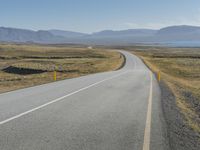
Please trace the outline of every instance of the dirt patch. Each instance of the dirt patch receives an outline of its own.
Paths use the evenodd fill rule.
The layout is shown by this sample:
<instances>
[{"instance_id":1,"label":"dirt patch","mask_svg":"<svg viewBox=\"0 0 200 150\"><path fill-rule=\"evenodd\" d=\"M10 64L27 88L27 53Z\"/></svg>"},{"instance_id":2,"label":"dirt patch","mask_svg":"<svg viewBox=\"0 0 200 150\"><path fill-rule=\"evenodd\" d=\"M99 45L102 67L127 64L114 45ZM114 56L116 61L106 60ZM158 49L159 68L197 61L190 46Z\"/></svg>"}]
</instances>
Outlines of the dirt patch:
<instances>
[{"instance_id":1,"label":"dirt patch","mask_svg":"<svg viewBox=\"0 0 200 150\"><path fill-rule=\"evenodd\" d=\"M19 68L11 66L8 67L3 69L2 71L7 72L5 73L10 73L14 74L23 75L38 74L46 72L47 71L41 70L32 69L26 68Z\"/></svg>"}]
</instances>

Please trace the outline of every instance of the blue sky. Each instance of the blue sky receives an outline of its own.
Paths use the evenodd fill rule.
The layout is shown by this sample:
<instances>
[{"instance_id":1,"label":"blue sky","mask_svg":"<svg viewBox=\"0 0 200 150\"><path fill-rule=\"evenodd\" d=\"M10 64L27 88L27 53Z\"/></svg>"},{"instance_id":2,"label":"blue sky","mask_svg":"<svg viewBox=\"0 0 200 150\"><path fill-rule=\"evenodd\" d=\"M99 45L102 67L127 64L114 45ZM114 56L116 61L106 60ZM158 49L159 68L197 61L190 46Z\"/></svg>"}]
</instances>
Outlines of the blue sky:
<instances>
[{"instance_id":1,"label":"blue sky","mask_svg":"<svg viewBox=\"0 0 200 150\"><path fill-rule=\"evenodd\" d=\"M109 29L117 30L133 28L151 28L156 29L170 25L179 25L183 24L192 25L200 25L200 0L0 0L0 26L22 28L37 30L40 29L60 29L84 32L95 32L100 30Z\"/></svg>"}]
</instances>

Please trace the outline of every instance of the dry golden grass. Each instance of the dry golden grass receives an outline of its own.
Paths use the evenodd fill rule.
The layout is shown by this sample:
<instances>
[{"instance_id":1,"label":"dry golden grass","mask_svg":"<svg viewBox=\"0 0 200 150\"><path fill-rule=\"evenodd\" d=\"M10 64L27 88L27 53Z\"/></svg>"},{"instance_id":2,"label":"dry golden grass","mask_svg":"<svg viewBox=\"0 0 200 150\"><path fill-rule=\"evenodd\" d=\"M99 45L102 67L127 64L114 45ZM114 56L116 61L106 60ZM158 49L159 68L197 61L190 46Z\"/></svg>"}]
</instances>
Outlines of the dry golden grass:
<instances>
[{"instance_id":1,"label":"dry golden grass","mask_svg":"<svg viewBox=\"0 0 200 150\"><path fill-rule=\"evenodd\" d=\"M56 70L57 72L57 80L61 80L69 78L77 77L89 74L107 71L116 70L122 66L124 59L120 53L103 49L89 49L86 47L65 46L53 45L49 46L35 45L24 45L6 44L2 44L0 47L0 93L21 88L47 83L53 81L53 71ZM39 71L39 73L36 72Z\"/></svg>"},{"instance_id":2,"label":"dry golden grass","mask_svg":"<svg viewBox=\"0 0 200 150\"><path fill-rule=\"evenodd\" d=\"M200 102L200 49L192 48L158 48L160 47L154 48L147 48L143 47L142 49L138 50L134 50L134 47L132 52L142 58L147 65L156 73L161 71L161 79L170 87L174 94L176 98L176 102L181 111L190 127L196 131L200 133L200 116L199 107L192 105L192 98L199 102ZM189 97L185 96L189 93Z\"/></svg>"}]
</instances>

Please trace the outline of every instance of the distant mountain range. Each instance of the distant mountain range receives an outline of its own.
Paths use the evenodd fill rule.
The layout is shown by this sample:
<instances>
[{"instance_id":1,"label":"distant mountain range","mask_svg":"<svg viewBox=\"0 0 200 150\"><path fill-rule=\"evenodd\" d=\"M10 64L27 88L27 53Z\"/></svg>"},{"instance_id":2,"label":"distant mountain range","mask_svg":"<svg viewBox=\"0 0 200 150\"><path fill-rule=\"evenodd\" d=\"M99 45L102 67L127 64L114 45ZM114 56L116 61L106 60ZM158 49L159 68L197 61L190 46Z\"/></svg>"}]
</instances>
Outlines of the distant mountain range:
<instances>
[{"instance_id":1,"label":"distant mountain range","mask_svg":"<svg viewBox=\"0 0 200 150\"><path fill-rule=\"evenodd\" d=\"M189 26L183 25L181 26L172 26L160 29L161 30L143 29L133 29L117 31L110 30L106 30L90 34L75 32L59 30L41 30L37 31L21 29L12 28L0 27L0 42L20 42L43 43L62 43L93 44L116 45L143 43L143 44L148 43L158 43L156 44L163 43L199 43L200 46L200 27L194 26Z\"/></svg>"},{"instance_id":2,"label":"distant mountain range","mask_svg":"<svg viewBox=\"0 0 200 150\"><path fill-rule=\"evenodd\" d=\"M53 35L53 34L47 31L39 30L40 31L35 31L22 29L10 28L0 27L0 41L7 42L27 42L44 43L49 43L60 42L64 42L64 41L63 37Z\"/></svg>"},{"instance_id":3,"label":"distant mountain range","mask_svg":"<svg viewBox=\"0 0 200 150\"><path fill-rule=\"evenodd\" d=\"M87 34L76 32L69 31L57 30L49 30L47 31L56 36L61 36L67 38L75 38L89 35Z\"/></svg>"}]
</instances>

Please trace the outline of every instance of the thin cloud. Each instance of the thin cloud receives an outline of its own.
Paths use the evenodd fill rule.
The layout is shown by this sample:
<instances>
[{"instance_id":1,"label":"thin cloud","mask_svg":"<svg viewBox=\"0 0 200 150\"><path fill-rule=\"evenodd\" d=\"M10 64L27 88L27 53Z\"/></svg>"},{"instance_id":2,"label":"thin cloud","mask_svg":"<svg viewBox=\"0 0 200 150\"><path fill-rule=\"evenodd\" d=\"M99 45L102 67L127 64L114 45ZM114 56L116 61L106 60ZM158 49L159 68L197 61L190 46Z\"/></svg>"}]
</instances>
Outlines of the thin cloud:
<instances>
[{"instance_id":1,"label":"thin cloud","mask_svg":"<svg viewBox=\"0 0 200 150\"><path fill-rule=\"evenodd\" d=\"M130 22L126 23L123 23L123 27L126 28L130 28L134 29L141 28L154 29L158 29L169 26L180 25L187 25L196 26L200 26L200 18L196 18L196 20L189 20L181 18L179 20L171 22L161 23L134 23Z\"/></svg>"},{"instance_id":2,"label":"thin cloud","mask_svg":"<svg viewBox=\"0 0 200 150\"><path fill-rule=\"evenodd\" d=\"M142 23L130 22L126 22L121 25L122 26L125 28L143 28L154 29L158 29L169 26L180 25L187 25L196 26L200 26L200 9L198 10L197 10L195 14L189 18L187 18L183 16L176 19L171 20L167 20L159 22L152 22Z\"/></svg>"},{"instance_id":3,"label":"thin cloud","mask_svg":"<svg viewBox=\"0 0 200 150\"><path fill-rule=\"evenodd\" d=\"M142 24L129 22L127 23L122 24L125 26L123 27L130 28L144 28L155 29L159 29L165 26L167 24L159 23L148 23Z\"/></svg>"}]
</instances>

